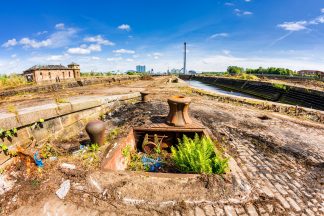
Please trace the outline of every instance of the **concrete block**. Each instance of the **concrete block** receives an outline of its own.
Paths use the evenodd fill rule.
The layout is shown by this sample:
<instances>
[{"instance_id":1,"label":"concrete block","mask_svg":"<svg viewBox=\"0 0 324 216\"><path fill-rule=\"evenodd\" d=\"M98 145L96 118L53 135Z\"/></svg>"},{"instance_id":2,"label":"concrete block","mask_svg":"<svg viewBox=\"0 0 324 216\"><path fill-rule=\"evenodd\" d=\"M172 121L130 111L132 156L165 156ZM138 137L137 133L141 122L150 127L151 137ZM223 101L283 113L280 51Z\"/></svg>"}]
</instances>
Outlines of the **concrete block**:
<instances>
[{"instance_id":1,"label":"concrete block","mask_svg":"<svg viewBox=\"0 0 324 216\"><path fill-rule=\"evenodd\" d=\"M70 101L72 108L72 112L80 111L86 109L87 109L102 105L101 104L101 101L96 97L81 97L83 98L74 99Z\"/></svg>"},{"instance_id":2,"label":"concrete block","mask_svg":"<svg viewBox=\"0 0 324 216\"><path fill-rule=\"evenodd\" d=\"M72 105L69 103L61 103L57 104L57 112L59 115L63 115L71 113L73 111L72 109Z\"/></svg>"},{"instance_id":3,"label":"concrete block","mask_svg":"<svg viewBox=\"0 0 324 216\"><path fill-rule=\"evenodd\" d=\"M44 105L36 106L22 109L18 111L19 116L18 114L19 120L21 125L27 125L32 124L40 120L41 119L48 119L56 117L58 115L57 110L58 109L56 104L46 104Z\"/></svg>"},{"instance_id":4,"label":"concrete block","mask_svg":"<svg viewBox=\"0 0 324 216\"><path fill-rule=\"evenodd\" d=\"M20 126L20 123L18 122L16 114L12 113L0 113L0 128L2 128L4 130L8 130L16 127L16 128Z\"/></svg>"}]
</instances>

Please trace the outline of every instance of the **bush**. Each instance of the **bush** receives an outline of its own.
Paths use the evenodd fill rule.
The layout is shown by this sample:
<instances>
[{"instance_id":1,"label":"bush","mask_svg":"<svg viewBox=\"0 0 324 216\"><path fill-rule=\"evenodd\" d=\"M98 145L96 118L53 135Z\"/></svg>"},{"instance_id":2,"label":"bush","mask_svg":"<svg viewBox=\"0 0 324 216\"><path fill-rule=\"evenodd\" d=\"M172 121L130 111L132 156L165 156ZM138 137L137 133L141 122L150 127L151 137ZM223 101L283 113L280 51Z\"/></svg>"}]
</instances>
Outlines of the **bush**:
<instances>
[{"instance_id":1,"label":"bush","mask_svg":"<svg viewBox=\"0 0 324 216\"><path fill-rule=\"evenodd\" d=\"M240 74L244 72L244 68L235 66L230 66L227 68L227 72L232 75L236 75Z\"/></svg>"},{"instance_id":2,"label":"bush","mask_svg":"<svg viewBox=\"0 0 324 216\"><path fill-rule=\"evenodd\" d=\"M171 158L176 167L182 172L189 173L198 173L213 174L211 173L221 174L225 173L228 167L228 158L223 158L220 154L216 154L214 149L214 145L213 141L209 138L205 137L199 138L198 134L196 134L194 139L191 139L184 135L182 140L179 139L179 144L177 148L173 147L171 149Z\"/></svg>"},{"instance_id":3,"label":"bush","mask_svg":"<svg viewBox=\"0 0 324 216\"><path fill-rule=\"evenodd\" d=\"M4 75L0 76L0 89L3 88L9 88L21 86L29 84L28 83L25 77L23 76L12 74L14 75L8 75L10 76Z\"/></svg>"}]
</instances>

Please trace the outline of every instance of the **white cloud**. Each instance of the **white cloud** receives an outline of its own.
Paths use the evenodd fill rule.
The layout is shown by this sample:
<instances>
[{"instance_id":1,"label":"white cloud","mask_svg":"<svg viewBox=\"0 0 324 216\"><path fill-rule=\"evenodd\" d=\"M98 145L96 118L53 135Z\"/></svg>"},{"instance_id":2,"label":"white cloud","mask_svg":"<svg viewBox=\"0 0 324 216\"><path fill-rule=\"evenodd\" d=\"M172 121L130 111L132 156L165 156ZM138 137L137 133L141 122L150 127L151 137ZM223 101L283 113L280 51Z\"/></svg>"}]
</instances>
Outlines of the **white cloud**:
<instances>
[{"instance_id":1,"label":"white cloud","mask_svg":"<svg viewBox=\"0 0 324 216\"><path fill-rule=\"evenodd\" d=\"M291 22L285 22L281 24L280 24L277 26L285 30L290 31L300 31L308 28L306 27L310 25L314 25L323 24L324 22L324 15L321 15L309 21L304 21L306 20L301 21Z\"/></svg>"},{"instance_id":2,"label":"white cloud","mask_svg":"<svg viewBox=\"0 0 324 216\"><path fill-rule=\"evenodd\" d=\"M123 54L135 54L135 51L133 50L119 49L117 50L113 50L114 53Z\"/></svg>"},{"instance_id":3,"label":"white cloud","mask_svg":"<svg viewBox=\"0 0 324 216\"><path fill-rule=\"evenodd\" d=\"M52 40L51 39L47 39L45 40L39 41L25 37L26 38L22 38L19 42L19 44L20 44L27 48L31 47L32 48L36 48L47 47L51 45L52 44Z\"/></svg>"},{"instance_id":4,"label":"white cloud","mask_svg":"<svg viewBox=\"0 0 324 216\"><path fill-rule=\"evenodd\" d=\"M211 35L210 38L211 39L222 37L228 37L229 34L227 33L218 33Z\"/></svg>"},{"instance_id":5,"label":"white cloud","mask_svg":"<svg viewBox=\"0 0 324 216\"><path fill-rule=\"evenodd\" d=\"M62 61L64 59L64 55L52 55L48 57L45 59L48 61Z\"/></svg>"},{"instance_id":6,"label":"white cloud","mask_svg":"<svg viewBox=\"0 0 324 216\"><path fill-rule=\"evenodd\" d=\"M7 47L16 46L18 44L17 40L14 38L9 40L3 44L2 43L2 47L9 48Z\"/></svg>"},{"instance_id":7,"label":"white cloud","mask_svg":"<svg viewBox=\"0 0 324 216\"><path fill-rule=\"evenodd\" d=\"M16 54L12 54L11 57L12 58L16 58L18 56Z\"/></svg>"},{"instance_id":8,"label":"white cloud","mask_svg":"<svg viewBox=\"0 0 324 216\"><path fill-rule=\"evenodd\" d=\"M92 56L91 59L94 60L100 60L100 57L94 56Z\"/></svg>"},{"instance_id":9,"label":"white cloud","mask_svg":"<svg viewBox=\"0 0 324 216\"><path fill-rule=\"evenodd\" d=\"M321 13L324 13L324 8L322 8L321 11Z\"/></svg>"},{"instance_id":10,"label":"white cloud","mask_svg":"<svg viewBox=\"0 0 324 216\"><path fill-rule=\"evenodd\" d=\"M78 29L74 28L66 28L63 30L57 31L50 35L49 38L52 42L52 43L51 47L55 48L59 47L63 47L68 46L75 37L78 31Z\"/></svg>"},{"instance_id":11,"label":"white cloud","mask_svg":"<svg viewBox=\"0 0 324 216\"><path fill-rule=\"evenodd\" d=\"M55 25L55 28L59 30L63 30L65 28L65 24L63 23L59 23Z\"/></svg>"},{"instance_id":12,"label":"white cloud","mask_svg":"<svg viewBox=\"0 0 324 216\"><path fill-rule=\"evenodd\" d=\"M83 55L90 54L92 52L99 52L103 49L101 49L101 45L97 44L90 44L89 46L85 44L84 44L79 47L70 48L66 51L71 54L76 54Z\"/></svg>"},{"instance_id":13,"label":"white cloud","mask_svg":"<svg viewBox=\"0 0 324 216\"><path fill-rule=\"evenodd\" d=\"M285 30L292 31L298 31L306 29L307 22L305 21L300 21L296 22L285 22L281 24L280 24L277 26Z\"/></svg>"},{"instance_id":14,"label":"white cloud","mask_svg":"<svg viewBox=\"0 0 324 216\"><path fill-rule=\"evenodd\" d=\"M124 58L119 57L117 58L108 58L105 60L110 61L119 61L123 59Z\"/></svg>"},{"instance_id":15,"label":"white cloud","mask_svg":"<svg viewBox=\"0 0 324 216\"><path fill-rule=\"evenodd\" d=\"M131 62L135 61L133 60L135 59L127 58L126 61Z\"/></svg>"},{"instance_id":16,"label":"white cloud","mask_svg":"<svg viewBox=\"0 0 324 216\"><path fill-rule=\"evenodd\" d=\"M86 42L90 42L97 43L102 45L106 45L113 46L114 44L114 43L108 40L103 38L101 35L96 35L98 36L88 37L84 38L85 43Z\"/></svg>"},{"instance_id":17,"label":"white cloud","mask_svg":"<svg viewBox=\"0 0 324 216\"><path fill-rule=\"evenodd\" d=\"M118 26L118 29L128 31L132 30L131 29L130 25L126 24L121 24L123 25Z\"/></svg>"},{"instance_id":18,"label":"white cloud","mask_svg":"<svg viewBox=\"0 0 324 216\"><path fill-rule=\"evenodd\" d=\"M244 10L243 15L252 15L253 13L249 11L245 11Z\"/></svg>"},{"instance_id":19,"label":"white cloud","mask_svg":"<svg viewBox=\"0 0 324 216\"><path fill-rule=\"evenodd\" d=\"M68 53L73 54L78 54L82 55L89 54L92 52L86 48L77 47L75 48L69 48L67 51Z\"/></svg>"},{"instance_id":20,"label":"white cloud","mask_svg":"<svg viewBox=\"0 0 324 216\"><path fill-rule=\"evenodd\" d=\"M251 0L245 0L245 2L251 2Z\"/></svg>"},{"instance_id":21,"label":"white cloud","mask_svg":"<svg viewBox=\"0 0 324 216\"><path fill-rule=\"evenodd\" d=\"M253 13L249 11L243 11L239 9L235 9L233 10L234 14L236 14L238 16L243 16L252 15Z\"/></svg>"}]
</instances>

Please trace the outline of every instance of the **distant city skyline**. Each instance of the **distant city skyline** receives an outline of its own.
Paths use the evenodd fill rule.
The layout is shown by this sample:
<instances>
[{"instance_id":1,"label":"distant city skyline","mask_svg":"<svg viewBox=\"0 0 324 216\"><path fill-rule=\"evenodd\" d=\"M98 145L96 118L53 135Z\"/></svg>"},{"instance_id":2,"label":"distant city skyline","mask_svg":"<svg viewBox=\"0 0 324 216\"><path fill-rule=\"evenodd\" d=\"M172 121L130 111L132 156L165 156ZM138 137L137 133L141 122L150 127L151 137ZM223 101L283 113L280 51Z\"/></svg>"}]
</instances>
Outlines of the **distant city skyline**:
<instances>
[{"instance_id":1,"label":"distant city skyline","mask_svg":"<svg viewBox=\"0 0 324 216\"><path fill-rule=\"evenodd\" d=\"M170 68L183 68L183 42L188 42L187 65L187 70L204 71L225 71L227 66L234 65L251 68L266 67L283 67L295 70L311 69L324 71L324 0L285 0L281 1L263 0L202 0L198 2L193 0L181 1L152 1L138 0L102 1L94 0L90 2L73 0L67 1L60 0L41 3L36 0L22 1L12 0L0 2L0 26L2 30L0 36L0 74L15 72L19 73L33 65L44 64L61 64L65 65L72 61L79 62L83 71L126 71L133 68L137 65L145 65L155 71L166 71Z\"/></svg>"}]
</instances>

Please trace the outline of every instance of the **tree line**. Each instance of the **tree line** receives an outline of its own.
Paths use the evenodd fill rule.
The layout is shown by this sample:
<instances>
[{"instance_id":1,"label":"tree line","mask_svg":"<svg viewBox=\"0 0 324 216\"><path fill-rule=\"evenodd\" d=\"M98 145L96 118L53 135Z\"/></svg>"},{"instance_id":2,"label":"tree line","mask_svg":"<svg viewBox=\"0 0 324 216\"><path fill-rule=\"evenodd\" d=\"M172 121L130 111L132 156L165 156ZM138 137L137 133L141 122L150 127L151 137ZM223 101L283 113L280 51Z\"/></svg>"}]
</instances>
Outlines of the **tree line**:
<instances>
[{"instance_id":1,"label":"tree line","mask_svg":"<svg viewBox=\"0 0 324 216\"><path fill-rule=\"evenodd\" d=\"M273 67L265 68L260 67L256 69L246 68L245 70L243 67L233 66L229 66L227 69L227 73L235 75L244 74L242 73L251 74L265 74L284 75L294 75L298 74L294 71L289 69L281 68L277 68Z\"/></svg>"}]
</instances>

